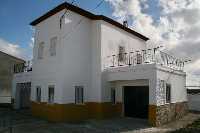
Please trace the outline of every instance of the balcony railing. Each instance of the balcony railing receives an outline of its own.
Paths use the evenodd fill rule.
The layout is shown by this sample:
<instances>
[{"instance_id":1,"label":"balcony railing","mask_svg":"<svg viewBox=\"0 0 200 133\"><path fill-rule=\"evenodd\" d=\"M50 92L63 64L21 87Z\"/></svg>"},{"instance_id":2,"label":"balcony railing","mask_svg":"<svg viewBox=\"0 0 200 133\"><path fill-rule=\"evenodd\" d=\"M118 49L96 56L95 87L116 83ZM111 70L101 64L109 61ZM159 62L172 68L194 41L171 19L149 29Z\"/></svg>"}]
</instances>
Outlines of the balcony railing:
<instances>
[{"instance_id":1,"label":"balcony railing","mask_svg":"<svg viewBox=\"0 0 200 133\"><path fill-rule=\"evenodd\" d=\"M157 49L159 48L152 48L154 49L150 49L144 50L131 52L127 53L124 53L108 56L106 59L104 66L105 68L109 68L125 66L134 66L140 64L160 64L160 65L172 68L176 70L181 70L181 72L184 68L185 61L184 61L166 53L159 50Z\"/></svg>"},{"instance_id":2,"label":"balcony railing","mask_svg":"<svg viewBox=\"0 0 200 133\"><path fill-rule=\"evenodd\" d=\"M31 61L27 61L26 63L16 64L14 66L14 73L17 73L28 72L32 71L32 65Z\"/></svg>"}]
</instances>

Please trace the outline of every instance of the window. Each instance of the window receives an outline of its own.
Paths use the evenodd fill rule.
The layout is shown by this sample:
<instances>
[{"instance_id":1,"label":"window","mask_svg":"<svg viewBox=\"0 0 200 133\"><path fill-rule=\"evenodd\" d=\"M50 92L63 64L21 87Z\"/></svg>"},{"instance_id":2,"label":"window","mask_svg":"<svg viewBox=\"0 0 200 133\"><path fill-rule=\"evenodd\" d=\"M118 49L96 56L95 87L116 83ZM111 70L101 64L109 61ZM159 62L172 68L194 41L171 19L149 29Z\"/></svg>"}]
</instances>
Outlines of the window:
<instances>
[{"instance_id":1,"label":"window","mask_svg":"<svg viewBox=\"0 0 200 133\"><path fill-rule=\"evenodd\" d=\"M39 44L38 51L38 59L42 59L43 58L44 48L44 42L42 42Z\"/></svg>"},{"instance_id":2,"label":"window","mask_svg":"<svg viewBox=\"0 0 200 133\"><path fill-rule=\"evenodd\" d=\"M78 104L82 104L83 102L83 94L84 96L83 92L84 90L83 86L75 86L75 103Z\"/></svg>"},{"instance_id":3,"label":"window","mask_svg":"<svg viewBox=\"0 0 200 133\"><path fill-rule=\"evenodd\" d=\"M57 41L57 37L53 37L54 38L51 38L50 42L50 46L49 53L50 51L50 56L56 56L56 49Z\"/></svg>"},{"instance_id":4,"label":"window","mask_svg":"<svg viewBox=\"0 0 200 133\"><path fill-rule=\"evenodd\" d=\"M166 84L166 103L170 103L171 101L171 84Z\"/></svg>"},{"instance_id":5,"label":"window","mask_svg":"<svg viewBox=\"0 0 200 133\"><path fill-rule=\"evenodd\" d=\"M125 47L123 46L119 46L119 56L118 60L122 62L123 61L125 60Z\"/></svg>"},{"instance_id":6,"label":"window","mask_svg":"<svg viewBox=\"0 0 200 133\"><path fill-rule=\"evenodd\" d=\"M41 88L42 87L38 86L36 88L36 100L37 102L41 102Z\"/></svg>"},{"instance_id":7,"label":"window","mask_svg":"<svg viewBox=\"0 0 200 133\"><path fill-rule=\"evenodd\" d=\"M49 93L48 98L48 103L54 103L54 87L55 89L54 85L50 85L48 88L48 92L49 90L48 95Z\"/></svg>"},{"instance_id":8,"label":"window","mask_svg":"<svg viewBox=\"0 0 200 133\"><path fill-rule=\"evenodd\" d=\"M116 104L116 100L115 96L116 94L116 90L113 88L111 88L111 100L112 104Z\"/></svg>"},{"instance_id":9,"label":"window","mask_svg":"<svg viewBox=\"0 0 200 133\"><path fill-rule=\"evenodd\" d=\"M142 64L142 55L139 53L136 54L137 60L137 64Z\"/></svg>"}]
</instances>

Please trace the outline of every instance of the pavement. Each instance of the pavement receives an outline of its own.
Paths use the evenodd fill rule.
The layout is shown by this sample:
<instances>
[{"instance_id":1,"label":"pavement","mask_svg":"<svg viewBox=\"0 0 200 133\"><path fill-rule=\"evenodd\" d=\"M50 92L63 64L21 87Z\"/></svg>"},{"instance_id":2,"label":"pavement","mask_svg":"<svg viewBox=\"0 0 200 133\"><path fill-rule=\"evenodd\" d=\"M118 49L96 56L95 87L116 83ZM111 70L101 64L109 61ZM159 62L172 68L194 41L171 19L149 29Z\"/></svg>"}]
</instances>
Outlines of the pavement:
<instances>
[{"instance_id":1,"label":"pavement","mask_svg":"<svg viewBox=\"0 0 200 133\"><path fill-rule=\"evenodd\" d=\"M116 118L105 120L88 120L83 122L77 123L51 123L47 121L40 119L35 118L31 116L31 114L27 111L12 111L12 113L8 113L9 111L5 112L7 114L12 115L12 133L164 133L176 130L177 129L184 127L189 124L198 119L200 119L200 114L198 114L190 113L183 118L158 128L159 127L152 127L149 125L147 120L131 118ZM9 128L5 129L0 126L0 132L9 133L10 133L10 129Z\"/></svg>"}]
</instances>

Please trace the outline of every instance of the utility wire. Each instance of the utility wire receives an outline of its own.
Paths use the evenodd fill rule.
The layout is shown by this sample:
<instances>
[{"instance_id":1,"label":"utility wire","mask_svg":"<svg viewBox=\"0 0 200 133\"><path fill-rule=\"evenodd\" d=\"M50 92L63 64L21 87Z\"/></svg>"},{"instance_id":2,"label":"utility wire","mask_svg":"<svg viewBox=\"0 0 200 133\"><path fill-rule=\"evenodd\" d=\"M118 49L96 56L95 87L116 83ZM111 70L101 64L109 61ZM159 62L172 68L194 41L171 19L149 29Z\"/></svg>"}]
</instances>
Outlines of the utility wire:
<instances>
[{"instance_id":1,"label":"utility wire","mask_svg":"<svg viewBox=\"0 0 200 133\"><path fill-rule=\"evenodd\" d=\"M64 35L62 38L64 38L68 36L74 32L79 25L83 22L84 18L84 17L80 19L71 31ZM102 0L91 10L94 11L95 10L103 4L104 0Z\"/></svg>"},{"instance_id":2,"label":"utility wire","mask_svg":"<svg viewBox=\"0 0 200 133\"><path fill-rule=\"evenodd\" d=\"M65 14L69 15L69 11L67 8L66 10L62 16L60 18L60 29L62 29L62 21L64 17L67 17L64 15L67 15ZM77 6L78 6L78 3L77 5L76 0L72 0L72 2L70 4ZM67 13L68 13L68 14L67 14Z\"/></svg>"},{"instance_id":3,"label":"utility wire","mask_svg":"<svg viewBox=\"0 0 200 133\"><path fill-rule=\"evenodd\" d=\"M104 0L101 0L93 10L97 9L99 7L103 4Z\"/></svg>"}]
</instances>

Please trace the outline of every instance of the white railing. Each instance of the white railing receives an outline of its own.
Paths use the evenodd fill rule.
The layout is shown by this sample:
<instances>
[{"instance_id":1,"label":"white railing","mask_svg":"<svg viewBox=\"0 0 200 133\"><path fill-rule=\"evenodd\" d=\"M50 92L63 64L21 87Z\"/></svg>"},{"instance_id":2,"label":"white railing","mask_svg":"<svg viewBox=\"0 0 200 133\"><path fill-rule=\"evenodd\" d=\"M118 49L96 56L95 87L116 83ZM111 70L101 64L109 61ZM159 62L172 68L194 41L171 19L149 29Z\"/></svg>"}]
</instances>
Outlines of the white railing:
<instances>
[{"instance_id":1,"label":"white railing","mask_svg":"<svg viewBox=\"0 0 200 133\"><path fill-rule=\"evenodd\" d=\"M32 71L32 62L31 61L27 61L27 62L19 64L15 64L13 70L14 68L14 73L17 73L28 72Z\"/></svg>"},{"instance_id":2,"label":"white railing","mask_svg":"<svg viewBox=\"0 0 200 133\"><path fill-rule=\"evenodd\" d=\"M185 61L184 61L173 56L169 54L159 50L158 48L152 48L154 49L149 49L145 50L137 51L126 53L117 54L106 57L105 61L104 62L104 68L106 69L115 67L128 66L134 66L140 64L160 64L160 65L172 68L176 70L181 70L181 72L184 68Z\"/></svg>"}]
</instances>

